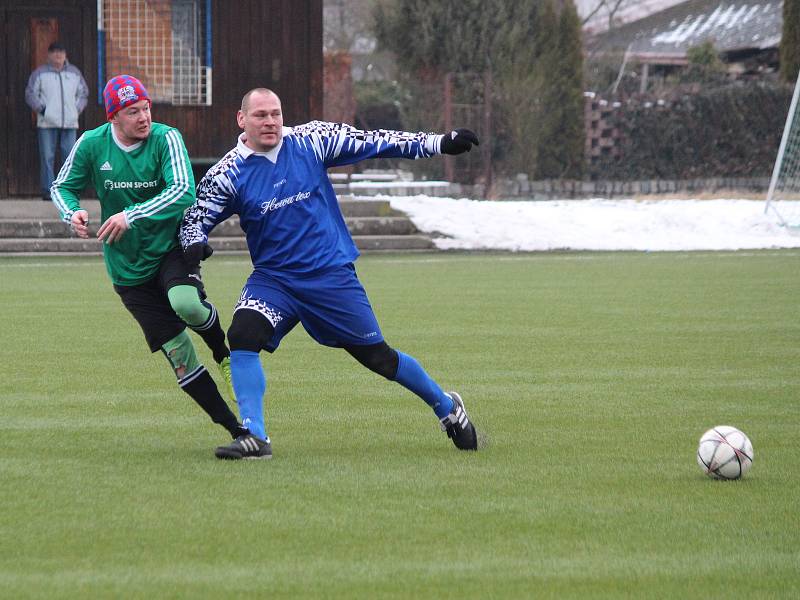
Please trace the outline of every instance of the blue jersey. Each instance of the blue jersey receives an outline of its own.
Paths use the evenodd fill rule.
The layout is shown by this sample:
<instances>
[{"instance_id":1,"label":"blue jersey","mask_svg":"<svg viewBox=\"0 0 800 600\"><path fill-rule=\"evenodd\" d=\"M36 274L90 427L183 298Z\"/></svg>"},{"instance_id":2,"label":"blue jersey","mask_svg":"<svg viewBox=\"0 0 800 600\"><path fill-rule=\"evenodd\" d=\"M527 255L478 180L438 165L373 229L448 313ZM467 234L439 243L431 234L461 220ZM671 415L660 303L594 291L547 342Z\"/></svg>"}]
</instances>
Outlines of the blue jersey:
<instances>
[{"instance_id":1,"label":"blue jersey","mask_svg":"<svg viewBox=\"0 0 800 600\"><path fill-rule=\"evenodd\" d=\"M262 273L287 276L303 276L353 262L359 254L345 223L326 169L376 157L417 159L440 153L442 135L381 130L362 131L348 125L314 121L294 128L283 127L281 143L267 153L256 152L246 146L241 135L236 147L225 155L203 178L198 186L196 202L185 214L180 231L180 240L184 248L194 243L207 242L208 234L216 225L234 214L238 214L255 270Z\"/></svg>"}]
</instances>

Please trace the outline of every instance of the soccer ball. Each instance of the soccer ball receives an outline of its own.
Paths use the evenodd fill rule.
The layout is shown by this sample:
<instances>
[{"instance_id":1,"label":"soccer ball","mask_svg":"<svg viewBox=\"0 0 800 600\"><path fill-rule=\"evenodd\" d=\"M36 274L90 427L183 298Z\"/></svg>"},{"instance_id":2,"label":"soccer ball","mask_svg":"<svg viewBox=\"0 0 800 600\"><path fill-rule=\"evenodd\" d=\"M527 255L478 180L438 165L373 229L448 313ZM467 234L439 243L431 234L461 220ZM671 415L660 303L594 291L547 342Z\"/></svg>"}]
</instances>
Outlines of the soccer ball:
<instances>
[{"instance_id":1,"label":"soccer ball","mask_svg":"<svg viewBox=\"0 0 800 600\"><path fill-rule=\"evenodd\" d=\"M697 454L697 462L701 469L712 478L729 480L738 479L746 474L751 467L754 455L752 443L746 434L732 426L717 426L705 432L700 439Z\"/></svg>"}]
</instances>

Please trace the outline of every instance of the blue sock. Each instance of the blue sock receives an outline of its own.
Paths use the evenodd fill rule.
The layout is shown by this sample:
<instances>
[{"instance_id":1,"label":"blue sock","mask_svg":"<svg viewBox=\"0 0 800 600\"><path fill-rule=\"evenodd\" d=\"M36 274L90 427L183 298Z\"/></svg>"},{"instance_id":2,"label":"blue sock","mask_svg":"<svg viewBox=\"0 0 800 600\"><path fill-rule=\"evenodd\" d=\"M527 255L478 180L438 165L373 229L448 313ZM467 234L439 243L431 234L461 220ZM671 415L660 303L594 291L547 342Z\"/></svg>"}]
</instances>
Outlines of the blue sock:
<instances>
[{"instance_id":1,"label":"blue sock","mask_svg":"<svg viewBox=\"0 0 800 600\"><path fill-rule=\"evenodd\" d=\"M399 361L395 381L422 398L434 411L440 419L446 416L453 409L453 401L425 371L419 363L412 357L397 350Z\"/></svg>"},{"instance_id":2,"label":"blue sock","mask_svg":"<svg viewBox=\"0 0 800 600\"><path fill-rule=\"evenodd\" d=\"M263 406L263 400L266 390L266 377L260 362L259 353L250 351L238 350L231 351L230 363L233 385L243 426L248 428L253 435L262 439L267 439L264 421Z\"/></svg>"}]
</instances>

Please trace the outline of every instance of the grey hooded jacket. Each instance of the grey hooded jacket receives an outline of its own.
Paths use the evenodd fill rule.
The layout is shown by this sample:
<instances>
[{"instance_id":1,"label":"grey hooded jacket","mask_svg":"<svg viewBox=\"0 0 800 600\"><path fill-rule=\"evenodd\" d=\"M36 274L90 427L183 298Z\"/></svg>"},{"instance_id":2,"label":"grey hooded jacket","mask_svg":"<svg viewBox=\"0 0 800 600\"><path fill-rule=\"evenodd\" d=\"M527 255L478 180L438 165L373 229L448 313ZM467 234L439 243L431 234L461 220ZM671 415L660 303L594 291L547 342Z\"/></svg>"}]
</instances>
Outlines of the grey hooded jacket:
<instances>
[{"instance_id":1,"label":"grey hooded jacket","mask_svg":"<svg viewBox=\"0 0 800 600\"><path fill-rule=\"evenodd\" d=\"M37 113L37 128L55 128L78 129L78 117L85 107L88 99L88 89L85 81L79 69L67 62L60 72L47 63L37 68L30 76L25 92L26 103Z\"/></svg>"}]
</instances>

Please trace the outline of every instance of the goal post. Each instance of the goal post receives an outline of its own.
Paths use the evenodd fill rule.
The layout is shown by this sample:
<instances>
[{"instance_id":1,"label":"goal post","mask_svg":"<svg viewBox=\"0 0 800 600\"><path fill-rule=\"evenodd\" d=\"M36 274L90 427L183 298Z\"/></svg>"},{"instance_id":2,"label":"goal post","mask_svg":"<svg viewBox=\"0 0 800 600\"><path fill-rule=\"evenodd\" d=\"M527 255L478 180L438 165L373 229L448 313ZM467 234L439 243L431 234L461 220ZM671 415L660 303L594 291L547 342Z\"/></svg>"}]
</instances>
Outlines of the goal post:
<instances>
[{"instance_id":1,"label":"goal post","mask_svg":"<svg viewBox=\"0 0 800 600\"><path fill-rule=\"evenodd\" d=\"M782 200L800 200L800 119L798 115L800 91L800 74L796 81L792 98L768 190L764 213L767 214L771 209L777 217L782 226L790 226L782 212L778 210L777 203Z\"/></svg>"}]
</instances>

